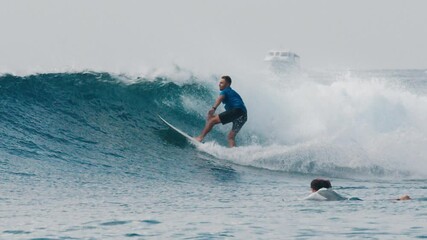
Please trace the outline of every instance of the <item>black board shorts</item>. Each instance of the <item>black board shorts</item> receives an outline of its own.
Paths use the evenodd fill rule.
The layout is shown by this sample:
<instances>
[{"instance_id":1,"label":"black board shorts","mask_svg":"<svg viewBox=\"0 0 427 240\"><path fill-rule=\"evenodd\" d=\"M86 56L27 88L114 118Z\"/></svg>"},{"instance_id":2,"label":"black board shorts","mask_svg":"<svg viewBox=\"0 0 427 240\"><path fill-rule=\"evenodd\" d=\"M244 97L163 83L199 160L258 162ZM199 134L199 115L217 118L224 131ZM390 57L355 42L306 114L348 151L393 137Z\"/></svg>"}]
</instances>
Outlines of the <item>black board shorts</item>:
<instances>
[{"instance_id":1,"label":"black board shorts","mask_svg":"<svg viewBox=\"0 0 427 240\"><path fill-rule=\"evenodd\" d=\"M247 113L242 110L243 109L237 108L235 109L231 109L221 113L219 115L220 120L223 125L228 123L233 122L232 130L237 133L237 132L241 131L240 130L246 122L247 120Z\"/></svg>"}]
</instances>

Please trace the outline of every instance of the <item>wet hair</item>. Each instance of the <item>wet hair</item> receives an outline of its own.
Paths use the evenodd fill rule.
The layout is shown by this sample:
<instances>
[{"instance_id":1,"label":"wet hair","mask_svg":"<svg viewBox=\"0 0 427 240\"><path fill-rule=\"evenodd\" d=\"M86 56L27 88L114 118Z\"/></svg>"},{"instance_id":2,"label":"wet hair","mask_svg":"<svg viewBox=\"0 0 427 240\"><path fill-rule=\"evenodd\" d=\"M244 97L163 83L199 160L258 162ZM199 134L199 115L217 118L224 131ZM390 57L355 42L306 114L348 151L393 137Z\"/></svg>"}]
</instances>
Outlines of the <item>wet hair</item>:
<instances>
[{"instance_id":1,"label":"wet hair","mask_svg":"<svg viewBox=\"0 0 427 240\"><path fill-rule=\"evenodd\" d=\"M226 75L224 76L222 76L221 79L223 79L228 83L231 85L232 81L230 77Z\"/></svg>"},{"instance_id":2,"label":"wet hair","mask_svg":"<svg viewBox=\"0 0 427 240\"><path fill-rule=\"evenodd\" d=\"M316 191L322 188L331 188L332 186L331 187L331 182L329 180L321 179L315 179L313 180L312 180L311 184L311 188L315 190Z\"/></svg>"}]
</instances>

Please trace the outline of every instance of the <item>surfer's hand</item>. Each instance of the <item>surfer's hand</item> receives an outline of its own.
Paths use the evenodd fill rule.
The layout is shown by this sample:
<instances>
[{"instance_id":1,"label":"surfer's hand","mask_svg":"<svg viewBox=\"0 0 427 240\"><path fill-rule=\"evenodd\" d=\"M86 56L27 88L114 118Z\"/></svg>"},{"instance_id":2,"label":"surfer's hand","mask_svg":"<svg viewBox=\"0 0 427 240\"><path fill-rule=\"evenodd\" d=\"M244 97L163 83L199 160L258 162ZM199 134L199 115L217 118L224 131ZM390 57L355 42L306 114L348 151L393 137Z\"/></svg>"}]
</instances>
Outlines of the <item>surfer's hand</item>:
<instances>
[{"instance_id":1,"label":"surfer's hand","mask_svg":"<svg viewBox=\"0 0 427 240\"><path fill-rule=\"evenodd\" d=\"M408 195L404 195L402 196L395 200L411 200L410 196Z\"/></svg>"},{"instance_id":2,"label":"surfer's hand","mask_svg":"<svg viewBox=\"0 0 427 240\"><path fill-rule=\"evenodd\" d=\"M212 116L215 112L215 108L214 110L213 108L208 111L208 116Z\"/></svg>"}]
</instances>

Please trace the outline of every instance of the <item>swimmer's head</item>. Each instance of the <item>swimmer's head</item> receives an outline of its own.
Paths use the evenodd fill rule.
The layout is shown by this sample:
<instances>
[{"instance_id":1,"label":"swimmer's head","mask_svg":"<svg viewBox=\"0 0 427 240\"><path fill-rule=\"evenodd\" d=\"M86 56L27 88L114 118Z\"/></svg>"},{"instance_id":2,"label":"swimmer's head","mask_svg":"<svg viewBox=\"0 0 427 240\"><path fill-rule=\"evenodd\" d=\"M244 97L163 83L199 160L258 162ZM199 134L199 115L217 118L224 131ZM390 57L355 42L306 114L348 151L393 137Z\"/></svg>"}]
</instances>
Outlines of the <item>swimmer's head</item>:
<instances>
[{"instance_id":1,"label":"swimmer's head","mask_svg":"<svg viewBox=\"0 0 427 240\"><path fill-rule=\"evenodd\" d=\"M315 192L322 188L330 188L332 187L330 182L329 180L321 179L316 179L312 180L311 184L311 188L313 192Z\"/></svg>"}]
</instances>

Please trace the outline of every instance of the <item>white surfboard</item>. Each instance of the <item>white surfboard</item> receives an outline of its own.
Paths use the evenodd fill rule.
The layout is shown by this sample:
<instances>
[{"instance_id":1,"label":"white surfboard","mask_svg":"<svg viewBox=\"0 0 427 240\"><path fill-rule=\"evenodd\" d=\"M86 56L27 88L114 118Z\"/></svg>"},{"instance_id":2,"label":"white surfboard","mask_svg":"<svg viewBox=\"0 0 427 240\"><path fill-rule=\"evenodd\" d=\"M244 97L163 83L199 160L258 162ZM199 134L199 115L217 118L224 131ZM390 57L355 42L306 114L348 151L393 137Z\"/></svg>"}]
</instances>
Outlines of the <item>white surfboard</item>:
<instances>
[{"instance_id":1,"label":"white surfboard","mask_svg":"<svg viewBox=\"0 0 427 240\"><path fill-rule=\"evenodd\" d=\"M203 143L197 141L197 140L190 136L188 134L174 126L168 122L163 118L159 115L157 116L168 126L176 132L178 133L187 139L189 142L195 146L198 146Z\"/></svg>"}]
</instances>

